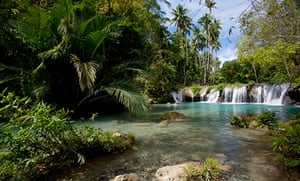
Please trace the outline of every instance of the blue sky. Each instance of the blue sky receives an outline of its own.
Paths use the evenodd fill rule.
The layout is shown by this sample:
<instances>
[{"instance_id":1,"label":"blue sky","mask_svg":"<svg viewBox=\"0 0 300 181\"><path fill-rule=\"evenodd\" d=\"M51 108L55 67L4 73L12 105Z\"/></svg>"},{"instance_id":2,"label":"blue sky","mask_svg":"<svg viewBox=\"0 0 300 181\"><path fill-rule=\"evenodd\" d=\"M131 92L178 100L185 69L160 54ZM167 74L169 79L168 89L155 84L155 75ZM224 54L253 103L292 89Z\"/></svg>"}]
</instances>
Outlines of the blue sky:
<instances>
[{"instance_id":1,"label":"blue sky","mask_svg":"<svg viewBox=\"0 0 300 181\"><path fill-rule=\"evenodd\" d=\"M241 31L240 33L238 22L238 18L242 12L248 8L250 4L250 0L214 0L217 4L217 9L213 9L213 16L220 20L222 28L220 38L221 46L222 46L218 53L218 57L222 62L230 60L236 58L236 44L238 40L241 36ZM203 5L200 8L199 4L199 0L169 0L171 7L169 7L165 4L161 3L161 9L166 13L166 17L172 18L171 11L176 8L177 4L182 4L186 8L190 10L189 16L193 19L193 23L196 23L199 18L205 13L209 10ZM170 31L174 31L176 26L169 23L167 25ZM230 37L229 35L229 30L231 26L234 26L233 33ZM202 4L205 1L202 0Z\"/></svg>"}]
</instances>

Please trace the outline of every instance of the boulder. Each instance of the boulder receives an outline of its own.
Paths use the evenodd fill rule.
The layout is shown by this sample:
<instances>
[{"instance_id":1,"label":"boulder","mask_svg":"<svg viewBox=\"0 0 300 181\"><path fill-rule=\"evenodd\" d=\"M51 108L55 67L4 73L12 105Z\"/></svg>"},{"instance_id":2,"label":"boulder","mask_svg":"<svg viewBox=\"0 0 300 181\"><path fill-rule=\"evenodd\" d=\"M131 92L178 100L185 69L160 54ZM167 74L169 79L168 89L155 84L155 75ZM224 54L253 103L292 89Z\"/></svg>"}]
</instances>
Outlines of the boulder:
<instances>
[{"instance_id":1,"label":"boulder","mask_svg":"<svg viewBox=\"0 0 300 181\"><path fill-rule=\"evenodd\" d=\"M193 165L200 165L200 163L198 162L187 162L189 163L185 163L171 166L166 166L158 169L155 174L155 181L186 181L186 170L190 167L191 163Z\"/></svg>"}]
</instances>

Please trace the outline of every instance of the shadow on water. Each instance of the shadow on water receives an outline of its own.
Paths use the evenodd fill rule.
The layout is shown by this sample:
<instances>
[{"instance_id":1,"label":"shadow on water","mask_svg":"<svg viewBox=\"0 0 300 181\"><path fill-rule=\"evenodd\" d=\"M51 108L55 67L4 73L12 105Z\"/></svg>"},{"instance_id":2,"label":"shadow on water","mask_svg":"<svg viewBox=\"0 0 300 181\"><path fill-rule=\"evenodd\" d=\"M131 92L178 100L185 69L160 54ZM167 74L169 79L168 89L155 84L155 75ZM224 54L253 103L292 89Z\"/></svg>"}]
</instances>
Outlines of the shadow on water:
<instances>
[{"instance_id":1,"label":"shadow on water","mask_svg":"<svg viewBox=\"0 0 300 181\"><path fill-rule=\"evenodd\" d=\"M119 155L114 155L96 159L88 162L85 166L73 170L65 177L74 180L109 180L120 174L135 173L139 175L142 180L152 180L157 169L164 166L177 164L188 161L201 161L208 157L212 157L218 159L221 163L232 167L232 174L226 179L233 181L247 180L260 181L287 180L284 170L282 166L273 162L274 154L267 144L256 141L266 134L262 131L241 129L234 128L230 126L230 119L232 115L248 112L258 113L265 110L274 111L279 119L286 120L290 115L300 111L300 107L286 106L272 106L253 104L219 104L197 103L184 103L175 105L154 105L151 112L137 118L132 118L125 114L115 115L108 117L101 117L91 123L94 127L99 127L106 131L118 131L135 133L137 142L135 148ZM190 122L173 123L164 128L158 124L160 115L167 111L177 111L191 118Z\"/></svg>"}]
</instances>

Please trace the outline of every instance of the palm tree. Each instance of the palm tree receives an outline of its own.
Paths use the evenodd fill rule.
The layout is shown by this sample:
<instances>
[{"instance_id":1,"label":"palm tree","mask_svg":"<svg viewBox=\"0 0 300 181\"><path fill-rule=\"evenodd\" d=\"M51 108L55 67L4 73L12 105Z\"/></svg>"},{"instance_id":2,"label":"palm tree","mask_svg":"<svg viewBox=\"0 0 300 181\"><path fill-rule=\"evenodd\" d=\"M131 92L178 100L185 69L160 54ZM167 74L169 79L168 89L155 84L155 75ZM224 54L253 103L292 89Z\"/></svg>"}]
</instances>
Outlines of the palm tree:
<instances>
[{"instance_id":1,"label":"palm tree","mask_svg":"<svg viewBox=\"0 0 300 181\"><path fill-rule=\"evenodd\" d=\"M210 29L211 39L211 43L210 41L211 47L211 54L213 55L214 52L217 53L221 46L219 39L220 34L221 26L220 20L218 20L214 18ZM215 58L212 63L212 69L213 75L215 74L217 67L217 61ZM213 77L212 84L214 84L215 78L216 77Z\"/></svg>"},{"instance_id":2,"label":"palm tree","mask_svg":"<svg viewBox=\"0 0 300 181\"><path fill-rule=\"evenodd\" d=\"M203 83L206 84L207 80L207 74L209 69L210 61L210 43L212 38L211 33L211 27L213 19L212 15L208 13L207 13L199 19L198 22L202 27L207 37L206 40L205 50L204 52L206 55L204 61L204 74Z\"/></svg>"},{"instance_id":3,"label":"palm tree","mask_svg":"<svg viewBox=\"0 0 300 181\"><path fill-rule=\"evenodd\" d=\"M194 26L193 27L192 45L192 51L194 55L195 61L195 63L199 65L199 69L202 65L202 61L200 61L199 52L203 51L205 49L207 36L206 35L204 31L199 29L198 27Z\"/></svg>"},{"instance_id":4,"label":"palm tree","mask_svg":"<svg viewBox=\"0 0 300 181\"><path fill-rule=\"evenodd\" d=\"M133 88L129 83L134 81L123 80L129 78L125 77L115 76L117 67L121 67L120 69L124 72L128 71L132 72L133 69L130 69L127 64L110 67L105 67L110 70L103 71L102 67L106 60L105 57L105 49L102 49L104 40L110 36L118 36L118 30L126 27L130 27L131 23L125 18L114 18L99 16L95 14L91 14L86 17L77 18L74 13L72 4L69 0L65 0L65 8L66 12L65 17L61 19L60 23L57 29L61 37L61 41L59 44L52 48L39 54L39 56L42 60L41 65L36 69L39 70L42 66L43 68L46 61L49 60L63 59L67 58L68 62L72 62L77 74L77 78L80 89L81 98L78 102L77 107L79 107L83 104L101 100L108 97L115 97L111 100L117 101L127 107L130 112L139 113L145 111L147 107L147 103L146 102L137 89ZM103 75L108 72L113 73L110 75Z\"/></svg>"},{"instance_id":5,"label":"palm tree","mask_svg":"<svg viewBox=\"0 0 300 181\"><path fill-rule=\"evenodd\" d=\"M213 0L205 0L205 4L208 9L209 9L209 13L211 14L212 12L212 8L216 8L216 2Z\"/></svg>"},{"instance_id":6,"label":"palm tree","mask_svg":"<svg viewBox=\"0 0 300 181\"><path fill-rule=\"evenodd\" d=\"M186 70L185 70L188 63L188 42L187 35L189 35L191 28L192 23L192 19L187 15L189 11L189 10L185 8L180 4L176 7L177 8L172 10L172 15L174 16L171 21L173 23L175 23L177 30L177 31L182 37L182 43L183 57L184 57L186 62L185 63L183 68L184 78L184 83L182 84L186 85Z\"/></svg>"}]
</instances>

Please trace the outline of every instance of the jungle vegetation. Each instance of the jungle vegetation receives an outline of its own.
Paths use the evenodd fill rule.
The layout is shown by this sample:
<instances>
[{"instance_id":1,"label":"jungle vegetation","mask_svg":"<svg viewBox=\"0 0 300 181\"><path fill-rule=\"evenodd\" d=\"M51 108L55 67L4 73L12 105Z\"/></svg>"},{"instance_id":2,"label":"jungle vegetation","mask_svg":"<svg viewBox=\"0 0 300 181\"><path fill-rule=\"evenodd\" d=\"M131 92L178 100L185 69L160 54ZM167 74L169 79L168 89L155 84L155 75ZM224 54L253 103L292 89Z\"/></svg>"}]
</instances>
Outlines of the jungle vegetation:
<instances>
[{"instance_id":1,"label":"jungle vegetation","mask_svg":"<svg viewBox=\"0 0 300 181\"><path fill-rule=\"evenodd\" d=\"M199 8L204 13L195 23L189 15L189 10L180 4L172 10L172 18L166 18L165 13L161 11L159 3L170 4L167 0L161 1L149 0L2 0L0 3L0 89L1 94L0 111L1 135L0 159L15 158L12 162L5 162L4 167L25 171L19 174L21 181L24 174L33 176L29 169L34 162L42 166L57 158L64 160L60 155L68 155L71 160L77 159L82 160L80 149L77 142L85 142L88 146L91 140L85 140L79 135L86 131L97 137L97 144L108 143L108 148L116 148L107 141L102 141L102 136L115 143L115 140L98 130L87 129L80 132L70 124L69 116L88 116L96 112L104 113L126 109L133 114L138 114L148 109L150 99L156 102L167 102L170 98L170 92L186 86L195 85L213 85L221 83L270 83L291 82L293 89L300 91L300 6L298 0L251 0L252 6L244 11L239 18L243 36L238 44L238 58L221 65L216 52L220 49L220 31L223 23L214 17L215 1L211 0L199 1ZM49 148L36 148L29 144L36 136L46 140L54 132L62 132L53 141L61 143L50 152L43 152ZM8 172L1 173L0 178L9 178L13 175ZM172 23L177 29L171 33L166 27ZM21 142L29 143L24 147L19 147ZM30 158L25 157L29 151L33 153ZM26 169L18 167L25 162ZM228 29L228 36L233 32ZM46 130L47 134L41 134Z\"/></svg>"}]
</instances>

